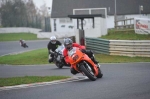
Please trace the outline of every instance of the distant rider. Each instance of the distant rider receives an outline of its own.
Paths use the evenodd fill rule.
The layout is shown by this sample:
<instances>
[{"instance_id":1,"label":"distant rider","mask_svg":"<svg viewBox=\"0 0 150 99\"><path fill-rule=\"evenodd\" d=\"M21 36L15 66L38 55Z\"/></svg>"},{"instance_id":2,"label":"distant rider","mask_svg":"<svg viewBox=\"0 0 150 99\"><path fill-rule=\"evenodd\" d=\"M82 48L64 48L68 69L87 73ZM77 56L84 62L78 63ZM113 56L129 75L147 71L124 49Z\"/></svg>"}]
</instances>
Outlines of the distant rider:
<instances>
[{"instance_id":1,"label":"distant rider","mask_svg":"<svg viewBox=\"0 0 150 99\"><path fill-rule=\"evenodd\" d=\"M54 56L53 54L55 50L56 50L59 45L61 45L61 42L55 39L57 38L55 36L51 36L50 39L50 40L47 46L48 50L49 55L50 53L49 61L48 59L49 63L53 62Z\"/></svg>"},{"instance_id":2,"label":"distant rider","mask_svg":"<svg viewBox=\"0 0 150 99\"><path fill-rule=\"evenodd\" d=\"M20 39L19 41L21 46L24 47L28 47L25 42L25 40Z\"/></svg>"}]
</instances>

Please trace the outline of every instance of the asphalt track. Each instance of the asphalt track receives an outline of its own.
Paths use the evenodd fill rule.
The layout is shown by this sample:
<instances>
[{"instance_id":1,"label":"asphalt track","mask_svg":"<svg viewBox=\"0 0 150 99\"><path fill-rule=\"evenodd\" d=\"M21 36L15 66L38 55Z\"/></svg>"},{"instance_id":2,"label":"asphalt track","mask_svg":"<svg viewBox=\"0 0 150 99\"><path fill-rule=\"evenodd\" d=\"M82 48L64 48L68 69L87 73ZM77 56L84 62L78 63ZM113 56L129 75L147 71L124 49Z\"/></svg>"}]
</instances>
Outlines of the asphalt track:
<instances>
[{"instance_id":1,"label":"asphalt track","mask_svg":"<svg viewBox=\"0 0 150 99\"><path fill-rule=\"evenodd\" d=\"M29 47L27 48L25 48L21 47L19 41L5 42L0 42L0 56L1 56L14 53L18 53L27 51L32 50L43 48L47 48L47 43L50 41L46 40L37 40L39 41L35 40L30 40L32 41L26 41L26 42Z\"/></svg>"},{"instance_id":2,"label":"asphalt track","mask_svg":"<svg viewBox=\"0 0 150 99\"><path fill-rule=\"evenodd\" d=\"M12 41L4 42L0 42L0 56L2 56L10 54L20 53L28 51L33 50L44 48L47 48L47 43L48 45L49 40L27 40L29 41L25 41L29 47L27 48L25 48L21 47L19 41ZM61 42L64 40L62 39L57 39Z\"/></svg>"}]
</instances>

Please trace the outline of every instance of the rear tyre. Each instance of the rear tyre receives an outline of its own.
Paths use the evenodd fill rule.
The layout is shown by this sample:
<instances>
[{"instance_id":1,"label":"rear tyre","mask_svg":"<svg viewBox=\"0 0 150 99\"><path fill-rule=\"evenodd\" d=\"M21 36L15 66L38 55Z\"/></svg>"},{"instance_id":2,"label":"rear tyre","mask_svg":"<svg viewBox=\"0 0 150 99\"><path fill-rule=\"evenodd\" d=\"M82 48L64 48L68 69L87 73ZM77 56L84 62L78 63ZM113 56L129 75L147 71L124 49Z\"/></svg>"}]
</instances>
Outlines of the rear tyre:
<instances>
[{"instance_id":1,"label":"rear tyre","mask_svg":"<svg viewBox=\"0 0 150 99\"><path fill-rule=\"evenodd\" d=\"M81 66L80 67L81 71L84 72L84 73L90 80L95 81L96 79L95 75L90 72L92 71L87 70L87 67L86 69L84 65L83 65Z\"/></svg>"}]
</instances>

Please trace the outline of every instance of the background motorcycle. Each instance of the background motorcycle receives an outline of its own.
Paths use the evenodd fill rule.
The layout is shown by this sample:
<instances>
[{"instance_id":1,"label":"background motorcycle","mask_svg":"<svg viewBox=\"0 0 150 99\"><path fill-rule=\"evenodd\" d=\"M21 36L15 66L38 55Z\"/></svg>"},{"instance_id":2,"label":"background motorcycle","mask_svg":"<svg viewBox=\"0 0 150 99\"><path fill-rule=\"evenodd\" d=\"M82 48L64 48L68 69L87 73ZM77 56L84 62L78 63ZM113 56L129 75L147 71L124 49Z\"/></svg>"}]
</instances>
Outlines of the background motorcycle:
<instances>
[{"instance_id":1,"label":"background motorcycle","mask_svg":"<svg viewBox=\"0 0 150 99\"><path fill-rule=\"evenodd\" d=\"M59 46L54 52L50 52L54 55L54 60L53 61L55 65L59 68L62 68L64 66L70 67L70 65L66 63L64 59L63 53L64 47L65 49L64 45ZM50 55L49 56L50 58Z\"/></svg>"},{"instance_id":2,"label":"background motorcycle","mask_svg":"<svg viewBox=\"0 0 150 99\"><path fill-rule=\"evenodd\" d=\"M101 71L100 66L99 64L95 64L85 53L81 53L83 52L79 49L80 48L74 47L69 51L68 50L68 54L70 62L70 63L72 67L73 68L79 73L81 73L89 78L90 80L95 81L96 79L97 78L101 78L103 75Z\"/></svg>"},{"instance_id":3,"label":"background motorcycle","mask_svg":"<svg viewBox=\"0 0 150 99\"><path fill-rule=\"evenodd\" d=\"M28 45L25 43L24 42L21 46L25 48L28 48Z\"/></svg>"}]
</instances>

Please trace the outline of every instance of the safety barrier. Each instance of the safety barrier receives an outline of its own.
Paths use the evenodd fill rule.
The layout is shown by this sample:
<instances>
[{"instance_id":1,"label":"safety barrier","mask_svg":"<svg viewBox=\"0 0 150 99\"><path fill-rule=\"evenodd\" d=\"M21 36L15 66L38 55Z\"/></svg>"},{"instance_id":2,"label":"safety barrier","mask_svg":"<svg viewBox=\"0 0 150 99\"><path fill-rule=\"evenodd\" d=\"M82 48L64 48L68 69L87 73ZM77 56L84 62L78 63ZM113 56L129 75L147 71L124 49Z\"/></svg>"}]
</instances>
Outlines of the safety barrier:
<instances>
[{"instance_id":1,"label":"safety barrier","mask_svg":"<svg viewBox=\"0 0 150 99\"><path fill-rule=\"evenodd\" d=\"M110 45L109 43L110 48L109 49L110 55L115 55L130 56L132 57L137 56L146 57L150 57L150 40L110 40Z\"/></svg>"},{"instance_id":2,"label":"safety barrier","mask_svg":"<svg viewBox=\"0 0 150 99\"><path fill-rule=\"evenodd\" d=\"M91 50L95 52L96 53L100 53L109 54L109 40L102 39L98 38L90 38L86 37L85 42L86 40L86 48Z\"/></svg>"},{"instance_id":3,"label":"safety barrier","mask_svg":"<svg viewBox=\"0 0 150 99\"><path fill-rule=\"evenodd\" d=\"M87 49L90 49L97 53L100 53L112 55L128 56L133 57L137 56L144 57L150 57L150 40L109 40L98 38L86 38L86 45Z\"/></svg>"}]
</instances>

